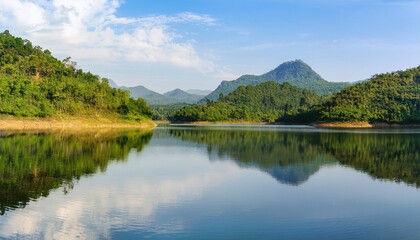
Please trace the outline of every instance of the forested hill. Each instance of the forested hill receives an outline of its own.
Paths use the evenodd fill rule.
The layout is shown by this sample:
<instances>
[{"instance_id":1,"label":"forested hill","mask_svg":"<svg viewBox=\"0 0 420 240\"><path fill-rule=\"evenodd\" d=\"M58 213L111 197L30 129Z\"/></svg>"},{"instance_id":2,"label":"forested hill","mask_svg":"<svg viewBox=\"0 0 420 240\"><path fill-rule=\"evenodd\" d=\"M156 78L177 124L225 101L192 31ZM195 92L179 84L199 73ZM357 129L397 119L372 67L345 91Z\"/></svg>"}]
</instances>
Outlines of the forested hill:
<instances>
[{"instance_id":1,"label":"forested hill","mask_svg":"<svg viewBox=\"0 0 420 240\"><path fill-rule=\"evenodd\" d=\"M268 122L275 122L280 118L286 115L295 115L309 110L309 108L320 101L320 97L311 91L299 88L286 83L280 84L273 82L266 82L255 86L241 86L233 92L223 97L218 102L210 102L204 105L189 106L181 109L176 112L172 119L174 121L192 122L193 121L245 121Z\"/></svg>"},{"instance_id":2,"label":"forested hill","mask_svg":"<svg viewBox=\"0 0 420 240\"><path fill-rule=\"evenodd\" d=\"M257 76L253 75L244 75L233 81L224 81L219 85L215 91L208 95L205 99L213 101L217 100L220 94L226 95L240 86L247 85L255 85L269 81L274 81L278 83L282 83L286 82L292 85L311 90L320 95L326 95L337 92L350 84L348 83L340 82L329 82L325 80L308 65L301 60L296 60L294 61L286 62L282 64L275 69L262 75Z\"/></svg>"},{"instance_id":3,"label":"forested hill","mask_svg":"<svg viewBox=\"0 0 420 240\"><path fill-rule=\"evenodd\" d=\"M45 117L54 116L84 115L89 116L94 113L104 116L110 116L127 119L140 119L149 118L151 111L143 99L132 99L127 91L111 88L108 83L107 79L101 79L96 75L76 68L76 63L69 58L61 61L53 57L49 50L42 50L40 46L35 46L28 40L13 36L6 31L0 34L0 114L19 116Z\"/></svg>"},{"instance_id":4,"label":"forested hill","mask_svg":"<svg viewBox=\"0 0 420 240\"><path fill-rule=\"evenodd\" d=\"M318 109L321 120L328 121L362 122L404 123L420 123L420 65L419 67L397 72L377 75L368 81L359 83L343 90L329 99Z\"/></svg>"}]
</instances>

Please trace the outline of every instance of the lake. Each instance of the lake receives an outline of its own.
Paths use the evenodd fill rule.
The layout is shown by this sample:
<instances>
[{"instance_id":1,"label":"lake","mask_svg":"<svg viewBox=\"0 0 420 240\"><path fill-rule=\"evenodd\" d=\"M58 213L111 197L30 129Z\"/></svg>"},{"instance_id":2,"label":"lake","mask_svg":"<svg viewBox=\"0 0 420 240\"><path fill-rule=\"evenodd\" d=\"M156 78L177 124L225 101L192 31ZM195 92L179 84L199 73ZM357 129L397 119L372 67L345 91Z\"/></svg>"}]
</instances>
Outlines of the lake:
<instances>
[{"instance_id":1,"label":"lake","mask_svg":"<svg viewBox=\"0 0 420 240\"><path fill-rule=\"evenodd\" d=\"M116 131L106 130L77 133L62 132L48 133L0 133L0 239L258 239L420 239L420 129L329 130L295 126L225 125L199 126L171 125L158 127L153 131Z\"/></svg>"}]
</instances>

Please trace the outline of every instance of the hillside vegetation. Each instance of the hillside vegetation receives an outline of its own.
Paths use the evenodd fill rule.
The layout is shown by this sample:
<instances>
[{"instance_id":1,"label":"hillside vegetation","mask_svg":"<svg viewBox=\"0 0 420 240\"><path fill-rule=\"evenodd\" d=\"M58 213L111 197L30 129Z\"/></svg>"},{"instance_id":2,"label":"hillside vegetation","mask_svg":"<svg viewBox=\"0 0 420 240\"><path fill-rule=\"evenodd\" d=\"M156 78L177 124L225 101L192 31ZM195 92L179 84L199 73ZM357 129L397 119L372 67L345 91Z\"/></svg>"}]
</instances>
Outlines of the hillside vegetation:
<instances>
[{"instance_id":1,"label":"hillside vegetation","mask_svg":"<svg viewBox=\"0 0 420 240\"><path fill-rule=\"evenodd\" d=\"M254 86L241 86L233 92L223 97L217 102L210 102L204 105L188 106L177 111L171 120L188 122L193 121L241 121L274 122L283 116L297 114L309 110L310 107L319 102L320 98L314 92L307 90L298 88L287 83L281 84L273 82L267 82Z\"/></svg>"},{"instance_id":2,"label":"hillside vegetation","mask_svg":"<svg viewBox=\"0 0 420 240\"><path fill-rule=\"evenodd\" d=\"M43 117L84 115L89 116L97 114L119 118L137 120L151 117L151 111L143 99L132 99L127 91L111 88L108 83L107 79L102 79L98 76L76 68L76 63L69 58L60 61L52 56L50 51L37 46L33 46L31 42L11 35L8 31L0 33L0 114L27 117Z\"/></svg>"},{"instance_id":3,"label":"hillside vegetation","mask_svg":"<svg viewBox=\"0 0 420 240\"><path fill-rule=\"evenodd\" d=\"M226 96L221 96L220 100L199 106L191 106L180 109L174 114L172 121L228 121L232 122L239 121L276 122L301 123L326 122L346 122L353 123L357 122L399 124L420 124L420 67L402 71L377 75L368 80L348 87L330 96L320 97L313 92L292 86L288 83L280 84L273 82L268 82L254 86L242 86Z\"/></svg>"},{"instance_id":4,"label":"hillside vegetation","mask_svg":"<svg viewBox=\"0 0 420 240\"><path fill-rule=\"evenodd\" d=\"M369 122L374 123L378 122L387 123L420 123L420 67L401 71L376 75L369 81L359 83L353 86L349 87L334 95L330 98L317 109L319 120L326 121L359 122Z\"/></svg>"}]
</instances>

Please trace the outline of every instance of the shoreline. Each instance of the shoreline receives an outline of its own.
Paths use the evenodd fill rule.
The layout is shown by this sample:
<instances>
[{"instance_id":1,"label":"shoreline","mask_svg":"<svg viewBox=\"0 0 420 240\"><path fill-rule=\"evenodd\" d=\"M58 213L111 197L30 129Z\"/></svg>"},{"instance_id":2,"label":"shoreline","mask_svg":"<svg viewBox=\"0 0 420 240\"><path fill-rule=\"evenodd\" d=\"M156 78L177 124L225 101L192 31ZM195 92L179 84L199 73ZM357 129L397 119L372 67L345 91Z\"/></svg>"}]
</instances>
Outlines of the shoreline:
<instances>
[{"instance_id":1,"label":"shoreline","mask_svg":"<svg viewBox=\"0 0 420 240\"><path fill-rule=\"evenodd\" d=\"M208 121L197 121L195 122L169 122L169 124L181 124L200 125L210 125L225 124L229 125L227 124L233 125L238 124L249 125L253 124L258 125L279 125L279 124L263 122L244 121L231 122L229 121L218 121L214 122ZM291 125L293 124L288 124ZM283 125L285 125L284 123Z\"/></svg>"},{"instance_id":2,"label":"shoreline","mask_svg":"<svg viewBox=\"0 0 420 240\"><path fill-rule=\"evenodd\" d=\"M309 125L319 128L365 128L367 129L372 128L420 128L420 124L400 124L382 123L378 123L358 122L332 122L328 123L313 123Z\"/></svg>"},{"instance_id":3,"label":"shoreline","mask_svg":"<svg viewBox=\"0 0 420 240\"><path fill-rule=\"evenodd\" d=\"M238 121L233 122L227 121L222 121L212 122L208 121L186 122L155 121L149 120L138 122L128 120L107 118L88 118L78 117L50 118L21 118L6 116L0 116L0 130L16 130L20 131L25 130L76 130L99 129L153 129L160 124L174 124L197 125L216 125L220 124L233 125L293 125L312 126L318 128L357 128L361 129L380 128L420 128L420 124L397 124L379 123L357 122L323 122L303 124L301 123L270 123L266 122Z\"/></svg>"},{"instance_id":4,"label":"shoreline","mask_svg":"<svg viewBox=\"0 0 420 240\"><path fill-rule=\"evenodd\" d=\"M103 129L107 128L112 129L152 129L156 127L155 123L151 121L134 122L134 121L115 119L109 119L103 118L99 119L87 118L66 118L62 119L54 118L45 119L39 118L22 118L6 117L2 117L0 120L0 130L15 130L19 131L24 130L72 130Z\"/></svg>"},{"instance_id":5,"label":"shoreline","mask_svg":"<svg viewBox=\"0 0 420 240\"><path fill-rule=\"evenodd\" d=\"M363 128L367 129L372 128L420 128L420 124L399 124L379 123L357 122L327 122L309 123L305 124L299 123L278 123L256 122L250 122L246 121L240 122L236 122L222 121L218 122L200 121L195 122L168 122L168 124L175 124L198 125L214 125L221 124L234 125L238 124L249 125L255 124L256 125L293 125L312 126L318 128Z\"/></svg>"}]
</instances>

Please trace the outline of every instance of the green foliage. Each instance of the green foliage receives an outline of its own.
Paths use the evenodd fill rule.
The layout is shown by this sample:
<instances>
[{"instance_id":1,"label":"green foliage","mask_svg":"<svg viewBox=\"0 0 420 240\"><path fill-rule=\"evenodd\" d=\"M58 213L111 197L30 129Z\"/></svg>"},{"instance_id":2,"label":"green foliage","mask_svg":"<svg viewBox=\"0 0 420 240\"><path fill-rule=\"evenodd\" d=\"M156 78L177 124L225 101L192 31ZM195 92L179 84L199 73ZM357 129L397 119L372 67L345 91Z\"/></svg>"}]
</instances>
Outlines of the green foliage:
<instances>
[{"instance_id":1,"label":"green foliage","mask_svg":"<svg viewBox=\"0 0 420 240\"><path fill-rule=\"evenodd\" d=\"M189 106L191 106L189 104L177 103L179 104L163 105L151 105L152 113L152 119L155 120L172 120L172 117L175 115L176 111L177 111L184 107Z\"/></svg>"},{"instance_id":2,"label":"green foliage","mask_svg":"<svg viewBox=\"0 0 420 240\"><path fill-rule=\"evenodd\" d=\"M60 61L53 57L50 51L32 46L31 42L11 35L8 31L0 33L0 114L5 114L17 116L45 117L59 115L76 115L82 113L104 112L114 114L119 113L121 118L134 119L151 116L151 111L143 100L132 100L127 91L111 88L106 79L101 79L96 75L76 69L77 63L71 61L70 57Z\"/></svg>"},{"instance_id":3,"label":"green foliage","mask_svg":"<svg viewBox=\"0 0 420 240\"><path fill-rule=\"evenodd\" d=\"M241 86L233 92L225 96L221 96L220 100L216 102L209 102L205 105L201 105L185 107L176 112L173 118L174 121L181 121L185 122L196 121L247 121L270 122L276 122L278 119L287 115L294 115L308 110L313 105L319 102L320 98L313 92L295 87L287 83L281 84L273 82L267 82L254 86Z\"/></svg>"},{"instance_id":4,"label":"green foliage","mask_svg":"<svg viewBox=\"0 0 420 240\"><path fill-rule=\"evenodd\" d=\"M406 123L420 123L420 67L392 73L376 75L369 81L360 83L342 90L340 93L334 95L318 108L320 120L327 121L360 122Z\"/></svg>"},{"instance_id":5,"label":"green foliage","mask_svg":"<svg viewBox=\"0 0 420 240\"><path fill-rule=\"evenodd\" d=\"M254 85L269 81L274 81L278 83L288 83L295 86L311 90L320 95L326 95L338 92L345 87L349 86L349 83L329 82L325 80L319 75L308 65L301 60L297 60L295 61L285 62L273 70L260 76L250 75L244 75L233 81L224 81L219 85L215 91L208 95L205 99L213 101L217 100L220 94L226 95L236 90L239 86Z\"/></svg>"}]
</instances>

